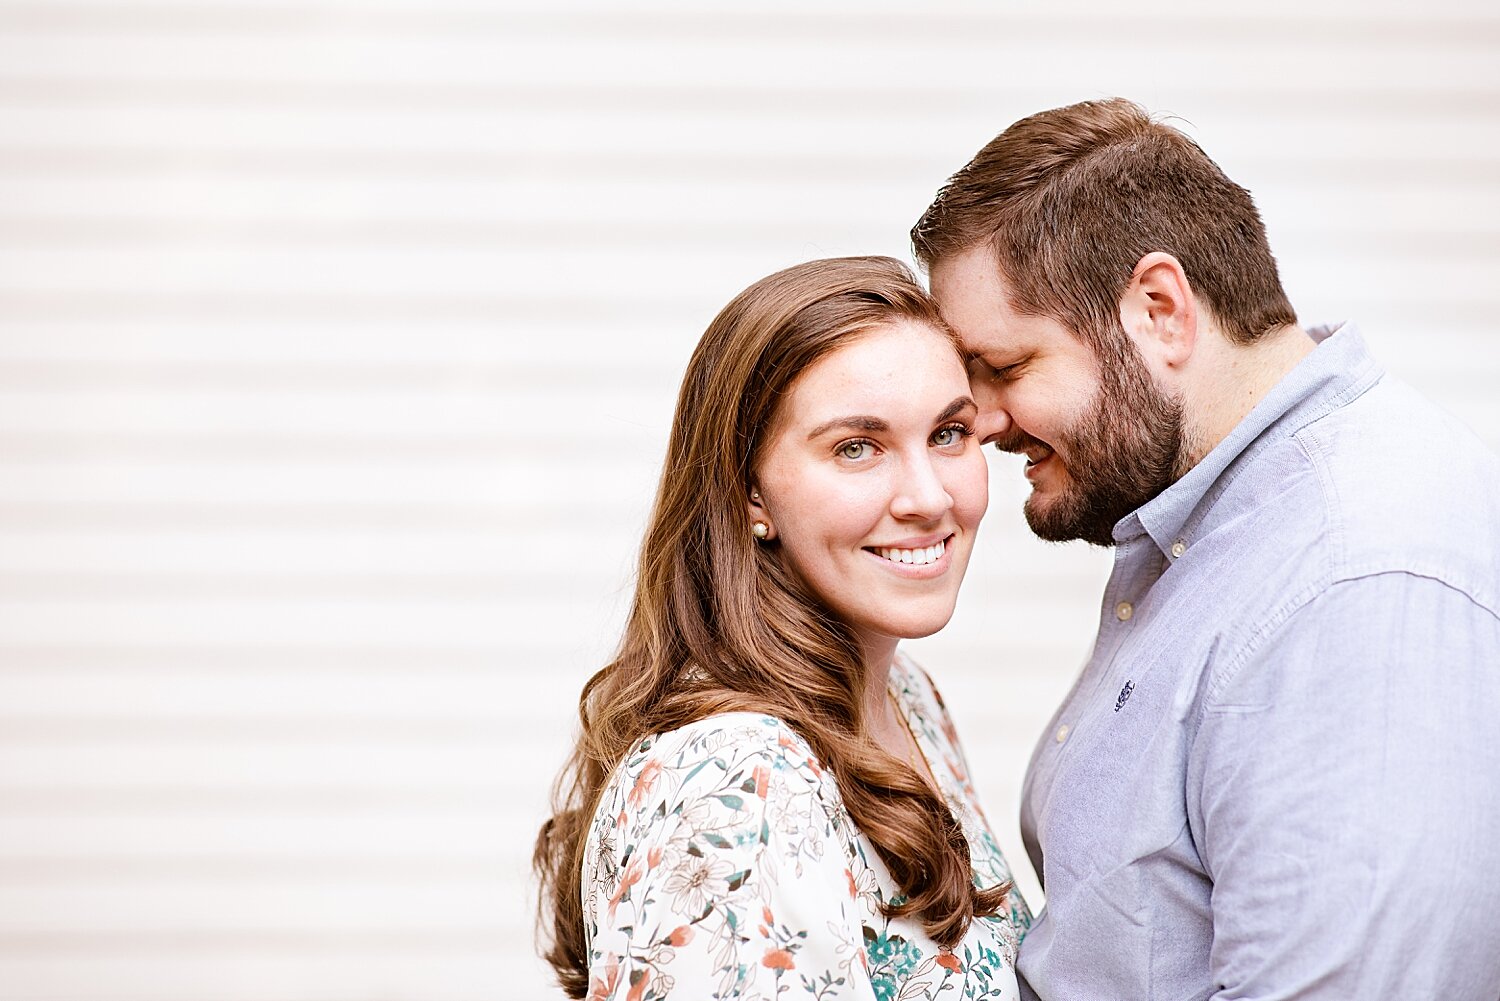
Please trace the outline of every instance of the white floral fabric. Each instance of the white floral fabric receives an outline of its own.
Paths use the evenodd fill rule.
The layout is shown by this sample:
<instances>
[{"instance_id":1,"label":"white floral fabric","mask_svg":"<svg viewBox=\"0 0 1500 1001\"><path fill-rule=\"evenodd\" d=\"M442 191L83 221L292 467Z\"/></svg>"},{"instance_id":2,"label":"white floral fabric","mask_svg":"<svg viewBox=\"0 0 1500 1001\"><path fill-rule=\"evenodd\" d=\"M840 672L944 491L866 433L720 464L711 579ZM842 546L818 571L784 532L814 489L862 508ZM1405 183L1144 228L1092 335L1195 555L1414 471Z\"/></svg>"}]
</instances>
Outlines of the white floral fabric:
<instances>
[{"instance_id":1,"label":"white floral fabric","mask_svg":"<svg viewBox=\"0 0 1500 1001\"><path fill-rule=\"evenodd\" d=\"M590 946L591 1001L656 1001L660 999L952 999L1016 999L1014 961L1032 914L1015 890L999 915L974 921L963 941L951 951L938 947L912 918L887 919L879 909L898 892L876 850L853 825L833 781L801 737L775 718L748 712L711 717L674 731L644 738L627 755L604 793L587 841L582 884L585 923ZM986 888L1010 880L1009 870L980 809L950 717L926 673L898 653L889 685L948 804L968 835L976 884Z\"/></svg>"}]
</instances>

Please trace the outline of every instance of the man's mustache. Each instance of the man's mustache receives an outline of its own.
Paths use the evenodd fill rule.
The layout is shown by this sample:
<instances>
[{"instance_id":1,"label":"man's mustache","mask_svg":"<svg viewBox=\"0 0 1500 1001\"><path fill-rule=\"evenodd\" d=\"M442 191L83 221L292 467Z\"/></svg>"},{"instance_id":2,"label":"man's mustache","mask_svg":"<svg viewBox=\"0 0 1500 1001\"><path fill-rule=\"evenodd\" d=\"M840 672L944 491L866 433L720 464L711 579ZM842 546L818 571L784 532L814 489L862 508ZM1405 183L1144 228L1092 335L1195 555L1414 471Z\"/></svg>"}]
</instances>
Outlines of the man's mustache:
<instances>
[{"instance_id":1,"label":"man's mustache","mask_svg":"<svg viewBox=\"0 0 1500 1001\"><path fill-rule=\"evenodd\" d=\"M1051 449L1048 444L1013 427L1008 431L995 437L990 442L998 450L1010 453L1021 453L1034 446Z\"/></svg>"}]
</instances>

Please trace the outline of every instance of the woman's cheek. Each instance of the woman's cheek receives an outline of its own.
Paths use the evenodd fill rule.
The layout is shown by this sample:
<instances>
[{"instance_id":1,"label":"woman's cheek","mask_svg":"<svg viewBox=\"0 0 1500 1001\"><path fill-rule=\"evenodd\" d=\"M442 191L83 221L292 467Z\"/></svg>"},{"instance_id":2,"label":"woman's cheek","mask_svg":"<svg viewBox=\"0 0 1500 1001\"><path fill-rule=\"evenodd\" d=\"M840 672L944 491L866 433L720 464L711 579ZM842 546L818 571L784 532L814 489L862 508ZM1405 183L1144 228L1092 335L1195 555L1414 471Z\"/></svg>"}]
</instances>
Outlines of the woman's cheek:
<instances>
[{"instance_id":1,"label":"woman's cheek","mask_svg":"<svg viewBox=\"0 0 1500 1001\"><path fill-rule=\"evenodd\" d=\"M987 461L976 446L960 459L960 474L951 493L954 498L955 513L961 522L973 526L985 515L988 503L989 471Z\"/></svg>"}]
</instances>

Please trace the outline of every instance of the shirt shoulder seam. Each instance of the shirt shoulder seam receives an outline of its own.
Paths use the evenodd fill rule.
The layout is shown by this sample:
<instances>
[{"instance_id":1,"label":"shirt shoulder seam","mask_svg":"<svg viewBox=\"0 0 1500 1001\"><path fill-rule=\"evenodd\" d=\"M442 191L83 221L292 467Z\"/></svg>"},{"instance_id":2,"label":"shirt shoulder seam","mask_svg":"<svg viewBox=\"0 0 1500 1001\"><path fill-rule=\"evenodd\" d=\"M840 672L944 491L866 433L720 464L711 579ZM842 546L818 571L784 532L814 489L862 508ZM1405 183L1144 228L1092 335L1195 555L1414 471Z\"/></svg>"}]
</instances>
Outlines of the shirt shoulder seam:
<instances>
[{"instance_id":1,"label":"shirt shoulder seam","mask_svg":"<svg viewBox=\"0 0 1500 1001\"><path fill-rule=\"evenodd\" d=\"M1500 609L1476 595L1469 589L1437 573L1426 573L1417 569L1376 566L1361 568L1346 568L1343 572L1320 575L1268 614L1257 628L1240 644L1231 658L1213 673L1204 699L1203 712L1222 695L1246 664L1258 654L1266 642L1291 620L1295 614L1338 585L1353 584L1386 576L1403 576L1428 580L1463 598L1500 623Z\"/></svg>"}]
</instances>

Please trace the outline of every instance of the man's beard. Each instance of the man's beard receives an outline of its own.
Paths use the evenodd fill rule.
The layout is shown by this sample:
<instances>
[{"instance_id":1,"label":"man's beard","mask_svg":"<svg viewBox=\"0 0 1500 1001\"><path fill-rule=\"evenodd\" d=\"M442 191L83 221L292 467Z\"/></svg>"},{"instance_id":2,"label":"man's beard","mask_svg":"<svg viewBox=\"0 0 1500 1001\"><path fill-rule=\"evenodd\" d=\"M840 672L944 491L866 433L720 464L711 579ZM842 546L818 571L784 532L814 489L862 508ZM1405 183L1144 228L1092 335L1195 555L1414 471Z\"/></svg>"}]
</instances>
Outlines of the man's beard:
<instances>
[{"instance_id":1,"label":"man's beard","mask_svg":"<svg viewBox=\"0 0 1500 1001\"><path fill-rule=\"evenodd\" d=\"M1100 387L1088 411L1073 426L1060 433L1054 452L1065 468L1070 485L1045 502L1034 490L1023 510L1035 535L1048 541L1082 540L1098 546L1113 546L1113 529L1117 522L1165 490L1190 467L1181 403L1159 391L1139 354L1121 330L1121 352L1100 366ZM1033 445L1051 446L1013 427L1010 433L995 441L997 449L1018 453Z\"/></svg>"}]
</instances>

